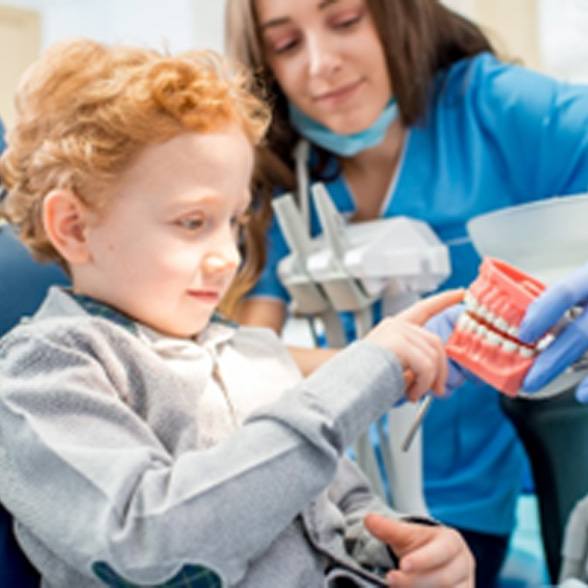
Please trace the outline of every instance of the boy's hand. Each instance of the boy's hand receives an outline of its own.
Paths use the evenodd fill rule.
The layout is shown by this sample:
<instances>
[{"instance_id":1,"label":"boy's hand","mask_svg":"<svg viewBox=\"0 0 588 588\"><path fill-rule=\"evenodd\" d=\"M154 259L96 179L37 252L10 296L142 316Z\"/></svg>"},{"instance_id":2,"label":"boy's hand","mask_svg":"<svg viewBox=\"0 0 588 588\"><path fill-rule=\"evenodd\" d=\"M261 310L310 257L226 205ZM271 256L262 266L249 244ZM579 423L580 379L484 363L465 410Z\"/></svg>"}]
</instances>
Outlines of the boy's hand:
<instances>
[{"instance_id":1,"label":"boy's hand","mask_svg":"<svg viewBox=\"0 0 588 588\"><path fill-rule=\"evenodd\" d=\"M365 519L365 526L372 535L388 545L399 559L399 569L391 571L385 576L390 586L412 588L425 587L446 588L472 588L474 584L474 559L461 535L456 531L444 526L432 526L400 521L370 513Z\"/></svg>"},{"instance_id":2,"label":"boy's hand","mask_svg":"<svg viewBox=\"0 0 588 588\"><path fill-rule=\"evenodd\" d=\"M391 351L397 356L403 368L413 374L407 377L406 395L409 400L416 401L432 389L438 396L444 393L448 370L447 360L441 338L420 327L436 314L462 300L464 290L454 290L430 297L418 302L405 311L393 317L385 318L367 335L366 339Z\"/></svg>"}]
</instances>

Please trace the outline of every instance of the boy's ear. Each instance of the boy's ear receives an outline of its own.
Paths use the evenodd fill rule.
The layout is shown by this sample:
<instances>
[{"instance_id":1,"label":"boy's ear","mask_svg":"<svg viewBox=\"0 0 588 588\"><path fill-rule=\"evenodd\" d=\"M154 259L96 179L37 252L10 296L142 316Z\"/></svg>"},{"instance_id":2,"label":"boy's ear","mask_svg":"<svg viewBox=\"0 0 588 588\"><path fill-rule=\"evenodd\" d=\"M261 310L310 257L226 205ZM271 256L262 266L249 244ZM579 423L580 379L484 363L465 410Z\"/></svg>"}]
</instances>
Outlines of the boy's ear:
<instances>
[{"instance_id":1,"label":"boy's ear","mask_svg":"<svg viewBox=\"0 0 588 588\"><path fill-rule=\"evenodd\" d=\"M53 246L70 265L77 265L85 263L90 259L90 253L87 245L86 233L89 211L72 191L65 189L54 189L46 195L43 202L42 218L45 231Z\"/></svg>"}]
</instances>

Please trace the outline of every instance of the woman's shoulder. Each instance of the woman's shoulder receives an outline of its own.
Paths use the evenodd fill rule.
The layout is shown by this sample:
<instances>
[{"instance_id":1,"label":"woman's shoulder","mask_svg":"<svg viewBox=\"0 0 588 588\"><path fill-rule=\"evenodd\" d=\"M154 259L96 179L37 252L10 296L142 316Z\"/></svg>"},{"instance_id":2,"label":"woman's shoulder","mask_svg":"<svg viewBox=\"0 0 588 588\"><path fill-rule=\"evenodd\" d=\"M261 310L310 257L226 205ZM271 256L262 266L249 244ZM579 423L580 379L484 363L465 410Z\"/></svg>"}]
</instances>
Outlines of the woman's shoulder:
<instances>
[{"instance_id":1,"label":"woman's shoulder","mask_svg":"<svg viewBox=\"0 0 588 588\"><path fill-rule=\"evenodd\" d=\"M515 64L504 61L494 54L488 51L484 51L474 55L465 57L454 62L444 70L448 77L457 77L467 75L471 75L471 72L476 72L491 71L510 67Z\"/></svg>"},{"instance_id":2,"label":"woman's shoulder","mask_svg":"<svg viewBox=\"0 0 588 588\"><path fill-rule=\"evenodd\" d=\"M570 86L554 78L526 67L519 63L512 61L505 61L490 52L483 52L476 55L458 61L439 73L436 79L436 88L437 94L445 99L453 99L502 100L508 98L511 104L517 99L521 99L545 96L557 92L560 87Z\"/></svg>"},{"instance_id":3,"label":"woman's shoulder","mask_svg":"<svg viewBox=\"0 0 588 588\"><path fill-rule=\"evenodd\" d=\"M469 124L486 124L490 121L509 127L513 120L518 121L524 120L534 124L557 113L559 106L564 103L574 106L573 111L584 117L588 111L588 86L567 83L513 62L504 61L492 54L486 52L456 62L437 75L429 111L431 124L437 124L439 118L452 120L457 115L460 120L465 118Z\"/></svg>"}]
</instances>

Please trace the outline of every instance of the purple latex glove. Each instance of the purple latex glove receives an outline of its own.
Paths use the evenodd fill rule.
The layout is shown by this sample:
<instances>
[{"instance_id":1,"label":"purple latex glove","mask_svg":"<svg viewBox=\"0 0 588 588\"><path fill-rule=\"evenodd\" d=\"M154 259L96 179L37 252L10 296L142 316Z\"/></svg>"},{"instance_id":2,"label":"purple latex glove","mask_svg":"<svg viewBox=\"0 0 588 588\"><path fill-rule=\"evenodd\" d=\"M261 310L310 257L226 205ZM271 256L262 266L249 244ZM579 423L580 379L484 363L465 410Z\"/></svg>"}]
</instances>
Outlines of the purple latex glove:
<instances>
[{"instance_id":1,"label":"purple latex glove","mask_svg":"<svg viewBox=\"0 0 588 588\"><path fill-rule=\"evenodd\" d=\"M453 331L456 323L460 315L464 312L465 308L464 304L457 304L446 309L429 320L424 326L429 331L439 336L443 343L446 343ZM446 393L447 395L467 381L479 381L479 379L452 359L448 358L448 377L446 383Z\"/></svg>"},{"instance_id":2,"label":"purple latex glove","mask_svg":"<svg viewBox=\"0 0 588 588\"><path fill-rule=\"evenodd\" d=\"M539 339L562 318L569 309L576 306L583 306L588 298L588 264L586 264L547 290L529 306L520 328L519 338L526 343L532 343ZM565 369L579 359L588 349L588 310L584 310L562 330L551 344L537 356L523 383L523 390L530 392L537 391L548 383ZM576 390L576 397L581 402L588 402L588 379L584 379Z\"/></svg>"}]
</instances>

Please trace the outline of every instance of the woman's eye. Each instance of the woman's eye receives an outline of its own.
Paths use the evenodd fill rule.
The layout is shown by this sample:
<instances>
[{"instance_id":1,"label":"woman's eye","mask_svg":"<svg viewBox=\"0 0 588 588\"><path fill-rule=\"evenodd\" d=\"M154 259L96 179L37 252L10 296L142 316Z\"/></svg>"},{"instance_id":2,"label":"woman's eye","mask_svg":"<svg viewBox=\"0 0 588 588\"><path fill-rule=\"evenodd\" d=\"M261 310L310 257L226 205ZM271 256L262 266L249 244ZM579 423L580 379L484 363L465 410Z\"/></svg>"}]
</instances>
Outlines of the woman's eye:
<instances>
[{"instance_id":1,"label":"woman's eye","mask_svg":"<svg viewBox=\"0 0 588 588\"><path fill-rule=\"evenodd\" d=\"M269 42L269 47L272 53L277 54L281 54L286 53L295 48L298 44L298 37L291 36L286 38Z\"/></svg>"},{"instance_id":2,"label":"woman's eye","mask_svg":"<svg viewBox=\"0 0 588 588\"><path fill-rule=\"evenodd\" d=\"M335 28L344 29L348 29L359 23L362 17L362 14L354 14L356 15L344 17L334 21Z\"/></svg>"}]
</instances>

